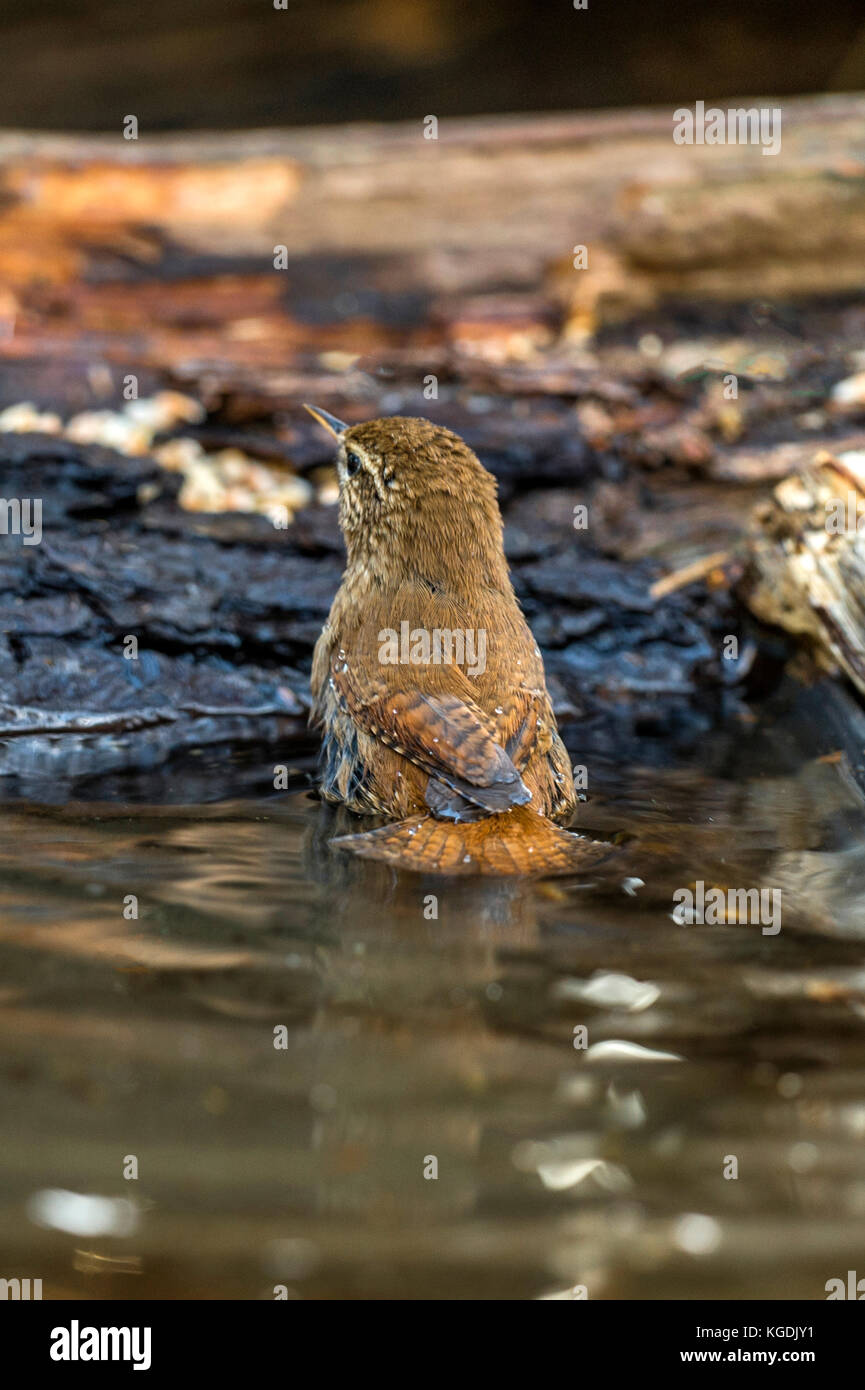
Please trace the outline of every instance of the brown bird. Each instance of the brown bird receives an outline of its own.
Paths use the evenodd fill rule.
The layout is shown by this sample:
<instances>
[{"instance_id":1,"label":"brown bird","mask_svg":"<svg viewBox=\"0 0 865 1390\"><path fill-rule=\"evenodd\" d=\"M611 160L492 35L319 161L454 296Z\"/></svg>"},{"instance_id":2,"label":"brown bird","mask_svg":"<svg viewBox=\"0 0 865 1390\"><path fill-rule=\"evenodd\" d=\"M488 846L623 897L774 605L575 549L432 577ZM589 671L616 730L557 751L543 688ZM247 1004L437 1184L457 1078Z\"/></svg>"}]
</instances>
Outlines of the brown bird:
<instances>
[{"instance_id":1,"label":"brown bird","mask_svg":"<svg viewBox=\"0 0 865 1390\"><path fill-rule=\"evenodd\" d=\"M418 870L454 873L545 874L592 869L612 849L557 828L572 816L576 801L570 761L559 735L546 686L542 657L515 598L506 564L495 480L460 437L423 419L382 418L349 427L319 408L305 407L338 439L339 517L347 549L347 567L313 657L311 719L323 729L322 795L359 813L386 816L396 824L334 840L358 854Z\"/></svg>"}]
</instances>

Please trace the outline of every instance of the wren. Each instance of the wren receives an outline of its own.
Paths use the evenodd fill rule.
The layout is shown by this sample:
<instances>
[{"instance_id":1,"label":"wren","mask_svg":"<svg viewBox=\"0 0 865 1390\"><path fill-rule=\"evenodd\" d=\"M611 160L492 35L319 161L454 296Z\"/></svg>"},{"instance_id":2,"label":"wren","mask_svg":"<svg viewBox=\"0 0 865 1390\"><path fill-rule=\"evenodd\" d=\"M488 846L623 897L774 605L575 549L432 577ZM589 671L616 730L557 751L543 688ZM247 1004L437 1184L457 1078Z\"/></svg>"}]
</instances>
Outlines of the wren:
<instances>
[{"instance_id":1,"label":"wren","mask_svg":"<svg viewBox=\"0 0 865 1390\"><path fill-rule=\"evenodd\" d=\"M505 557L496 481L459 436L426 420L394 417L348 426L321 409L307 407L338 441L339 519L347 550L346 570L313 655L311 719L323 732L321 793L325 799L393 823L333 841L359 855L426 872L537 875L586 871L613 850L560 828L574 813L576 798L570 762L556 727L540 652L515 597Z\"/></svg>"}]
</instances>

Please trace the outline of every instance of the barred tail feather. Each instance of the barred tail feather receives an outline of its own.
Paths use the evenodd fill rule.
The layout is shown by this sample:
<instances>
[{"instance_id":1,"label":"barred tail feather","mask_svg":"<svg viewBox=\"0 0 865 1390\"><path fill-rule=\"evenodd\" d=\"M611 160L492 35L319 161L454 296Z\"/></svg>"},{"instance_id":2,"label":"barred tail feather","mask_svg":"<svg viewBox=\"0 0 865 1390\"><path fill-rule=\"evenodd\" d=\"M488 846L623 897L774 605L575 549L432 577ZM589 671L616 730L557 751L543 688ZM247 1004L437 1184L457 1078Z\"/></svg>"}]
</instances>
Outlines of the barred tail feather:
<instances>
[{"instance_id":1,"label":"barred tail feather","mask_svg":"<svg viewBox=\"0 0 865 1390\"><path fill-rule=\"evenodd\" d=\"M334 838L331 844L359 855L418 872L472 875L522 875L536 877L591 872L618 851L612 844L594 841L561 829L526 805L473 822L443 821L430 816L417 816L373 830Z\"/></svg>"}]
</instances>

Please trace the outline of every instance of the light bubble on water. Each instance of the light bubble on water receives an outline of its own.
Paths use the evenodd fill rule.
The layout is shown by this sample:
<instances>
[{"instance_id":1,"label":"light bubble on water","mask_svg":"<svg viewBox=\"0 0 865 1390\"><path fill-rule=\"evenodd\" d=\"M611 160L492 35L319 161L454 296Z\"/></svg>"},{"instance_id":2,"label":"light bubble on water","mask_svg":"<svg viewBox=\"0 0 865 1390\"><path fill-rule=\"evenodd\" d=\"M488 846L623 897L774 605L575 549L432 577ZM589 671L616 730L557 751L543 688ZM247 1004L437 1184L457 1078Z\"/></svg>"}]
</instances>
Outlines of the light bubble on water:
<instances>
[{"instance_id":1,"label":"light bubble on water","mask_svg":"<svg viewBox=\"0 0 865 1390\"><path fill-rule=\"evenodd\" d=\"M703 1214L689 1213L681 1216L676 1222L673 1231L673 1243L682 1252L696 1256L704 1256L714 1253L722 1243L723 1233L720 1224L713 1218Z\"/></svg>"},{"instance_id":2,"label":"light bubble on water","mask_svg":"<svg viewBox=\"0 0 865 1390\"><path fill-rule=\"evenodd\" d=\"M97 1195L83 1194L61 1189L43 1189L32 1194L27 1203L27 1213L33 1223L46 1228L58 1230L76 1236L130 1236L138 1225L138 1210L133 1202L125 1198L110 1198Z\"/></svg>"},{"instance_id":3,"label":"light bubble on water","mask_svg":"<svg viewBox=\"0 0 865 1390\"><path fill-rule=\"evenodd\" d=\"M683 1057L677 1054L655 1050L626 1040L610 1039L591 1045L586 1051L585 1056L586 1062L636 1062L640 1063L683 1062Z\"/></svg>"}]
</instances>

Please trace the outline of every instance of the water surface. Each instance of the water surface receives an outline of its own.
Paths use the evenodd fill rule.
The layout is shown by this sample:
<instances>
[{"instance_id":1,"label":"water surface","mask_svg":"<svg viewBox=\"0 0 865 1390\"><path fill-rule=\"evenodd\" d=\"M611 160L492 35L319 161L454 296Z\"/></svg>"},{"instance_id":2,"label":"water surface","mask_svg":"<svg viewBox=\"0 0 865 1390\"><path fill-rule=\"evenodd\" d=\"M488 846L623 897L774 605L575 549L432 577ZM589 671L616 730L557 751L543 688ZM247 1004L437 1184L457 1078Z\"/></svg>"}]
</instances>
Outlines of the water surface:
<instances>
[{"instance_id":1,"label":"water surface","mask_svg":"<svg viewBox=\"0 0 865 1390\"><path fill-rule=\"evenodd\" d=\"M865 1266L865 1001L862 800L842 761L805 756L794 733L758 715L735 720L677 758L624 766L596 756L581 821L587 832L616 839L621 852L602 877L582 883L421 879L328 850L340 818L316 801L301 770L287 793L272 792L273 749L203 753L189 806L187 771L157 768L142 786L117 782L65 804L9 799L0 807L0 1042L2 1275L43 1278L45 1297L271 1299L278 1284L293 1298L542 1298L584 1286L590 1298L824 1298L826 1280ZM768 936L757 923L681 927L671 918L674 889L698 881L730 887L775 886L783 895L782 931ZM44 1196L53 1189L132 1202L98 1209ZM589 1048L573 1046L583 1025Z\"/></svg>"}]
</instances>

